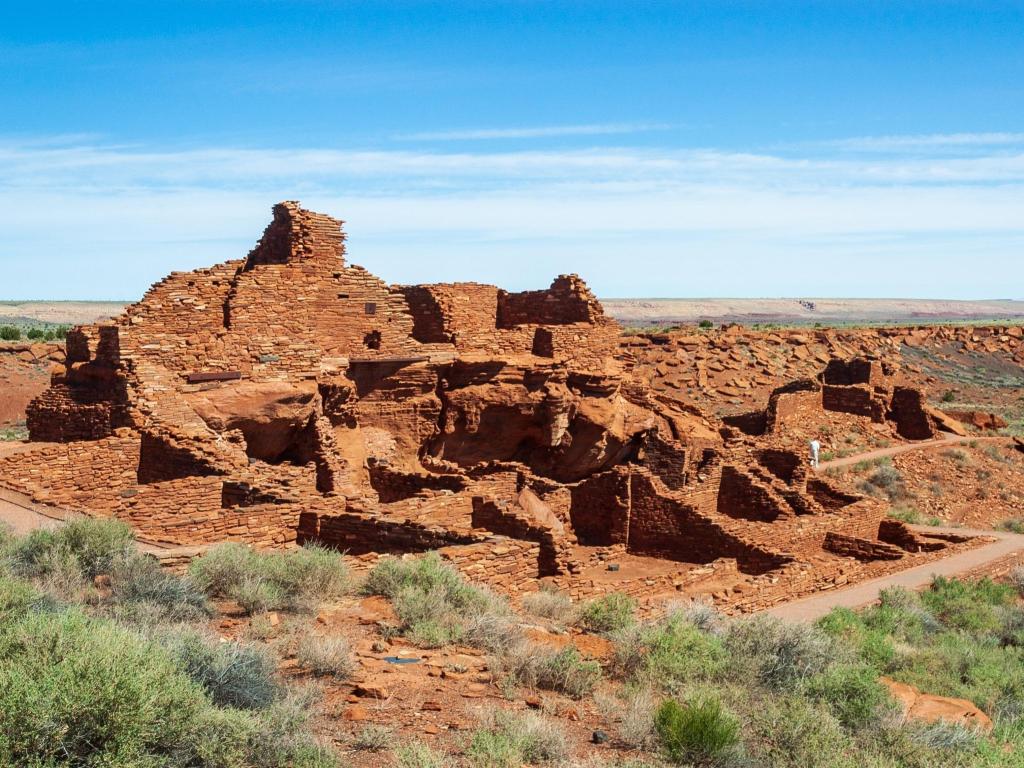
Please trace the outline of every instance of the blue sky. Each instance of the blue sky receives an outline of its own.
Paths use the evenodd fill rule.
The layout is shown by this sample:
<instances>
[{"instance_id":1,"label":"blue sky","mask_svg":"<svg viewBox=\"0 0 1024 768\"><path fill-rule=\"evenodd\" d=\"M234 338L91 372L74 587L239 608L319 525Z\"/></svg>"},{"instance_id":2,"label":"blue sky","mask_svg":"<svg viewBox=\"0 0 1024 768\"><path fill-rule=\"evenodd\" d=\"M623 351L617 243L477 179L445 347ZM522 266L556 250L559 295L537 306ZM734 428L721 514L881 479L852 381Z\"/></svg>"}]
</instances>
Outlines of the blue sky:
<instances>
[{"instance_id":1,"label":"blue sky","mask_svg":"<svg viewBox=\"0 0 1024 768\"><path fill-rule=\"evenodd\" d=\"M519 289L543 286L558 272L580 272L602 296L874 296L1010 298L1024 295L1024 3L894 2L503 2L149 2L4 3L0 15L0 298L135 298L167 272L245 256L280 199L293 199L347 220L350 259L394 283L474 279Z\"/></svg>"}]
</instances>

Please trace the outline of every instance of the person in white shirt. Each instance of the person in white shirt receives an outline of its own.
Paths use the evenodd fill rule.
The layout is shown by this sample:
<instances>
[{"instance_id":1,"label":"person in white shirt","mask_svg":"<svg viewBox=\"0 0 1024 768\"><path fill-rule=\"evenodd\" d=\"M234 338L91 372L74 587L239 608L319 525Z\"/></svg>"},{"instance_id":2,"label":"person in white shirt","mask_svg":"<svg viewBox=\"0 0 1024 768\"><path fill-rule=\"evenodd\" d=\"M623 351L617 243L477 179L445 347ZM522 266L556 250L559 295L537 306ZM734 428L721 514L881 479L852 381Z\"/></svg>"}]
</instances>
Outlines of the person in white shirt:
<instances>
[{"instance_id":1,"label":"person in white shirt","mask_svg":"<svg viewBox=\"0 0 1024 768\"><path fill-rule=\"evenodd\" d=\"M810 452L811 466L817 468L819 464L820 442L816 439L812 439L810 442Z\"/></svg>"}]
</instances>

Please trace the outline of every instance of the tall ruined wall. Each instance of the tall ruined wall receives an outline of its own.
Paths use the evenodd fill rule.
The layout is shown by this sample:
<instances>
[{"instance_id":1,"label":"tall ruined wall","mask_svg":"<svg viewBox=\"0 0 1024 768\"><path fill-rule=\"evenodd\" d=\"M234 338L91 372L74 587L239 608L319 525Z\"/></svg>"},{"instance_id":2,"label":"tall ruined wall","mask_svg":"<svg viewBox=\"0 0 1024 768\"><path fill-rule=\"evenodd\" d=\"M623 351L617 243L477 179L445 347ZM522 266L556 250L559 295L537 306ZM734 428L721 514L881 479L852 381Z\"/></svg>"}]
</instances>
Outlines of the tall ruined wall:
<instances>
[{"instance_id":1,"label":"tall ruined wall","mask_svg":"<svg viewBox=\"0 0 1024 768\"><path fill-rule=\"evenodd\" d=\"M593 323L604 313L596 298L577 275L561 275L554 280L548 289L513 293L502 291L498 292L497 315L497 327L507 328L519 325L561 325L575 323Z\"/></svg>"}]
</instances>

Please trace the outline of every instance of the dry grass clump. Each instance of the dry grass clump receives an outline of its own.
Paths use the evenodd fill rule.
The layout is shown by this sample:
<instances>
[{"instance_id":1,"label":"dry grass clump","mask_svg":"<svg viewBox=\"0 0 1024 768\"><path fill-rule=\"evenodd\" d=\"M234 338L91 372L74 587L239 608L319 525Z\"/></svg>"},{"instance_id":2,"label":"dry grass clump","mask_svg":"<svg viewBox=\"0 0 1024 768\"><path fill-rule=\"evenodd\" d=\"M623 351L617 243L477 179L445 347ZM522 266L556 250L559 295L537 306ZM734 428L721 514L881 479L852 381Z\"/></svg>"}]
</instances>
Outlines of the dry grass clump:
<instances>
[{"instance_id":1,"label":"dry grass clump","mask_svg":"<svg viewBox=\"0 0 1024 768\"><path fill-rule=\"evenodd\" d=\"M398 630L419 647L432 648L462 642L496 652L506 652L518 639L518 630L512 622L507 602L486 588L469 584L455 568L442 560L437 553L432 552L417 559L384 558L370 571L364 586L365 593L383 595L390 599L401 622Z\"/></svg>"},{"instance_id":2,"label":"dry grass clump","mask_svg":"<svg viewBox=\"0 0 1024 768\"><path fill-rule=\"evenodd\" d=\"M350 678L355 669L348 641L340 636L324 636L305 634L299 638L296 648L296 660L301 667L319 676L327 676L342 680Z\"/></svg>"},{"instance_id":3,"label":"dry grass clump","mask_svg":"<svg viewBox=\"0 0 1024 768\"><path fill-rule=\"evenodd\" d=\"M584 659L576 648L570 645L557 651L528 642L522 642L494 660L496 671L505 678L506 684L553 691L578 699L591 694L602 678L600 663Z\"/></svg>"},{"instance_id":4,"label":"dry grass clump","mask_svg":"<svg viewBox=\"0 0 1024 768\"><path fill-rule=\"evenodd\" d=\"M376 724L370 724L360 729L349 743L352 748L361 751L367 751L378 752L387 749L394 740L394 733L392 729Z\"/></svg>"},{"instance_id":5,"label":"dry grass clump","mask_svg":"<svg viewBox=\"0 0 1024 768\"><path fill-rule=\"evenodd\" d=\"M523 607L531 615L551 620L564 625L574 623L576 613L574 605L570 597L563 593L544 584L539 591L531 593L523 597L522 601Z\"/></svg>"},{"instance_id":6,"label":"dry grass clump","mask_svg":"<svg viewBox=\"0 0 1024 768\"><path fill-rule=\"evenodd\" d=\"M629 596L621 593L611 593L592 600L585 604L580 611L578 622L584 628L592 632L607 633L623 629L633 624L635 619L636 600Z\"/></svg>"},{"instance_id":7,"label":"dry grass clump","mask_svg":"<svg viewBox=\"0 0 1024 768\"><path fill-rule=\"evenodd\" d=\"M234 599L249 615L272 609L313 611L325 601L341 597L348 591L350 584L348 569L342 556L333 550L314 544L287 551L259 552L243 544L225 543L213 547L202 556L191 562L189 576L209 595Z\"/></svg>"},{"instance_id":8,"label":"dry grass clump","mask_svg":"<svg viewBox=\"0 0 1024 768\"><path fill-rule=\"evenodd\" d=\"M472 733L466 752L470 764L476 768L513 768L527 763L534 764L556 762L566 759L569 754L569 740L559 724L537 713L516 713L498 709L484 710L480 715L481 727Z\"/></svg>"}]
</instances>

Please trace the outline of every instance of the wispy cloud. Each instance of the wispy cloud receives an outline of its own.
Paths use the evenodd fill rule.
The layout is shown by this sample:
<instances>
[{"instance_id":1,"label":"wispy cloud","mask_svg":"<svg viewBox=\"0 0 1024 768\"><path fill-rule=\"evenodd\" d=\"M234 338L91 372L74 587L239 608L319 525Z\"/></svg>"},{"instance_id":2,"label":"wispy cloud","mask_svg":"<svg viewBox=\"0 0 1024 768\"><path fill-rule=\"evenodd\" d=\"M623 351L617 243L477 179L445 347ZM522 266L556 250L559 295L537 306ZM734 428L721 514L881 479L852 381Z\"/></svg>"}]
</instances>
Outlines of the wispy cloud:
<instances>
[{"instance_id":1,"label":"wispy cloud","mask_svg":"<svg viewBox=\"0 0 1024 768\"><path fill-rule=\"evenodd\" d=\"M625 134L670 130L672 125L660 123L614 123L610 124L597 124L524 127L490 128L397 134L393 138L397 140L422 141L461 141L549 138L576 136L591 136Z\"/></svg>"},{"instance_id":2,"label":"wispy cloud","mask_svg":"<svg viewBox=\"0 0 1024 768\"><path fill-rule=\"evenodd\" d=\"M0 207L6 218L0 253L6 293L38 296L135 295L165 272L243 256L265 223L271 203L290 198L348 220L352 258L395 282L472 279L519 287L542 285L557 272L580 271L605 295L744 295L757 294L995 296L1002 294L1024 244L1024 149L1010 143L964 144L964 152L894 152L867 154L833 151L742 152L714 149L600 147L506 151L357 151L332 148L248 149L227 147L159 148L111 145L74 137L50 140L0 140Z\"/></svg>"},{"instance_id":3,"label":"wispy cloud","mask_svg":"<svg viewBox=\"0 0 1024 768\"><path fill-rule=\"evenodd\" d=\"M973 133L871 136L850 138L824 142L822 144L841 149L864 151L889 152L903 152L911 150L926 149L985 147L993 147L1013 145L1024 145L1024 133L1014 132L981 132Z\"/></svg>"}]
</instances>

